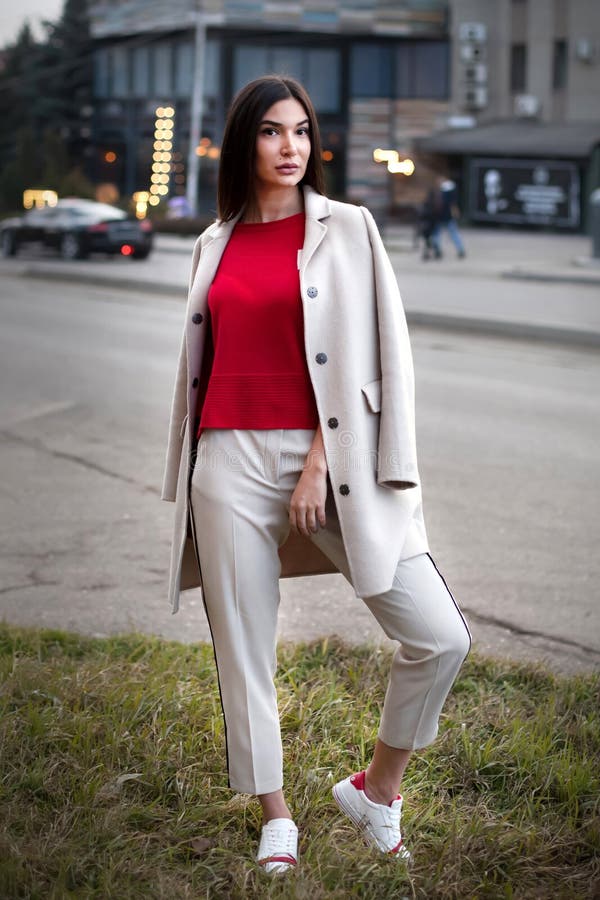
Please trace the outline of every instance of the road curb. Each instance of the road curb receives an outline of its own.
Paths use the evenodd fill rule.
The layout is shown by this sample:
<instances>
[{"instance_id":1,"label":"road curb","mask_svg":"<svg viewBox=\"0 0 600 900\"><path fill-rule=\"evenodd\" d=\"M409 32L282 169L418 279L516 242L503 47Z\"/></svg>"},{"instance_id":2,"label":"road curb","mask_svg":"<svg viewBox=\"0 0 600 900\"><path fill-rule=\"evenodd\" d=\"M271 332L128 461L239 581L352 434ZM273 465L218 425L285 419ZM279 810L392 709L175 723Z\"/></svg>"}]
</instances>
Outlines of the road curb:
<instances>
[{"instance_id":1,"label":"road curb","mask_svg":"<svg viewBox=\"0 0 600 900\"><path fill-rule=\"evenodd\" d=\"M529 340L596 348L600 346L600 333L591 331L530 323L484 318L474 318L448 314L406 310L407 323L412 326L436 328L444 330L515 339Z\"/></svg>"},{"instance_id":2,"label":"road curb","mask_svg":"<svg viewBox=\"0 0 600 900\"><path fill-rule=\"evenodd\" d=\"M595 273L589 276L576 274L548 273L516 269L499 272L501 279L556 283L573 284L578 286L585 285L597 287L600 286L600 274L596 275Z\"/></svg>"},{"instance_id":3,"label":"road curb","mask_svg":"<svg viewBox=\"0 0 600 900\"><path fill-rule=\"evenodd\" d=\"M419 260L420 264L409 271L420 272L437 277L450 278L458 277L462 278L515 280L546 283L571 284L578 287L583 285L596 287L600 286L600 273L581 274L562 271L556 273L521 269L502 269L500 264L495 268L466 268L455 266L450 268L440 267L439 262L433 260L427 261ZM389 253L396 258L399 263L404 261L402 252L392 248L387 248Z\"/></svg>"},{"instance_id":4,"label":"road curb","mask_svg":"<svg viewBox=\"0 0 600 900\"><path fill-rule=\"evenodd\" d=\"M407 309L406 314L407 322L412 326L434 328L465 333L567 344L582 347L600 347L600 332L573 328L479 317L470 317L443 313L411 310ZM148 293L174 299L186 299L188 291L186 286L161 283L137 279L119 278L118 281L113 277L76 272L71 273L38 267L26 267L19 272L20 277L85 284L122 290L129 290L139 293Z\"/></svg>"},{"instance_id":5,"label":"road curb","mask_svg":"<svg viewBox=\"0 0 600 900\"><path fill-rule=\"evenodd\" d=\"M139 279L123 278L116 279L111 276L105 276L80 272L69 273L58 270L27 267L17 273L22 277L45 280L52 280L61 282L85 284L93 286L108 287L118 290L130 290L139 293L151 293L169 297L186 298L188 292L186 286Z\"/></svg>"}]
</instances>

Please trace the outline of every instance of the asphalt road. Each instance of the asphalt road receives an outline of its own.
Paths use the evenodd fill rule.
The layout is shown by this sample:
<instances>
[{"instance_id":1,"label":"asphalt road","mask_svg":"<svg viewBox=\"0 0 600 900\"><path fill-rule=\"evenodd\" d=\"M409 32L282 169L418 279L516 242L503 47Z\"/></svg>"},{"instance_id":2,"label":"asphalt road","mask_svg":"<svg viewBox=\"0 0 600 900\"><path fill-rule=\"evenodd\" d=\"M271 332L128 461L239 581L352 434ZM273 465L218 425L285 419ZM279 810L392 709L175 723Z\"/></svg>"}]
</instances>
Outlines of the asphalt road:
<instances>
[{"instance_id":1,"label":"asphalt road","mask_svg":"<svg viewBox=\"0 0 600 900\"><path fill-rule=\"evenodd\" d=\"M5 276L0 301L0 615L14 623L66 628L99 635L134 629L190 642L209 638L198 592L184 594L181 613L172 617L166 601L166 580L173 506L158 501L173 377L184 307L179 298ZM423 329L412 330L417 379L418 433L426 515L432 552L468 617L478 650L520 659L542 659L561 672L600 668L599 524L600 363L596 351ZM377 625L340 575L282 581L281 637L301 640L336 633L351 641L382 640ZM481 291L506 291L506 284L486 281ZM444 289L461 291L461 279L455 278Z\"/></svg>"}]
</instances>

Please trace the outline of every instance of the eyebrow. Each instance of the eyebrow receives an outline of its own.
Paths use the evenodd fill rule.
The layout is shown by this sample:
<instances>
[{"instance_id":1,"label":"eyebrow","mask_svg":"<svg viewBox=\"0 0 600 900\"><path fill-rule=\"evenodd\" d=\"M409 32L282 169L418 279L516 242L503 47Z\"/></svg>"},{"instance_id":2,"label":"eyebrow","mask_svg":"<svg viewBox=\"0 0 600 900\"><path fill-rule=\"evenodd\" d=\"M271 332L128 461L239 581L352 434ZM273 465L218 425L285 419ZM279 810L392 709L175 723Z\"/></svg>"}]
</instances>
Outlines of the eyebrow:
<instances>
[{"instance_id":1,"label":"eyebrow","mask_svg":"<svg viewBox=\"0 0 600 900\"><path fill-rule=\"evenodd\" d=\"M269 124L278 127L282 127L283 123L272 121L274 120L262 120L260 124L263 125ZM309 123L308 116L293 127L298 127L306 123L310 124Z\"/></svg>"}]
</instances>

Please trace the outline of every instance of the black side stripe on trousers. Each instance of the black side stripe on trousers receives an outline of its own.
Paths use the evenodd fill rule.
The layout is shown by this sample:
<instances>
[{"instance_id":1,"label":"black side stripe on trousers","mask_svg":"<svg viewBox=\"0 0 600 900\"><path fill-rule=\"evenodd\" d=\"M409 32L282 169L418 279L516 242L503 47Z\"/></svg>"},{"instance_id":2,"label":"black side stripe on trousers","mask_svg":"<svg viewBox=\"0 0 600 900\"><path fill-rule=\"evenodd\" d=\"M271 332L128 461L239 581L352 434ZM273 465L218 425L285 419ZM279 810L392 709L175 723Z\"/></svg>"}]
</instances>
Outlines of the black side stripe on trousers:
<instances>
[{"instance_id":1,"label":"black side stripe on trousers","mask_svg":"<svg viewBox=\"0 0 600 900\"><path fill-rule=\"evenodd\" d=\"M469 639L469 649L466 654L465 659L468 655L472 647L472 636L466 621L462 612L444 577L438 568L431 554L428 552L427 554L433 565L436 571L442 580L450 596L461 619L467 632Z\"/></svg>"},{"instance_id":2,"label":"black side stripe on trousers","mask_svg":"<svg viewBox=\"0 0 600 900\"><path fill-rule=\"evenodd\" d=\"M223 702L218 661L211 623L206 602L205 591L203 584L201 590L202 596L202 600L209 629L217 673L217 681L224 726L226 761L228 781L228 787L231 788L230 775L227 723ZM188 483L188 514L190 519L193 543L199 570L201 576L201 570L196 533L196 529L191 500L191 474Z\"/></svg>"}]
</instances>

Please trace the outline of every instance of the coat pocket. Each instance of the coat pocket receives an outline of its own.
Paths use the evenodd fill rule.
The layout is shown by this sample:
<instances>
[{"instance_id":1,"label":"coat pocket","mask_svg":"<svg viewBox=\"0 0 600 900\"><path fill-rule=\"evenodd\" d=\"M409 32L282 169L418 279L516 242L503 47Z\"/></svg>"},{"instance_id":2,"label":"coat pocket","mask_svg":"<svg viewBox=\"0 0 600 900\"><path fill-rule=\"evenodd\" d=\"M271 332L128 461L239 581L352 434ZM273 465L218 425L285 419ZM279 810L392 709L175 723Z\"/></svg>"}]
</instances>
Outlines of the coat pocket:
<instances>
[{"instance_id":1,"label":"coat pocket","mask_svg":"<svg viewBox=\"0 0 600 900\"><path fill-rule=\"evenodd\" d=\"M376 379L362 386L361 390L367 400L370 410L375 413L379 413L381 409L381 403L382 383L381 379Z\"/></svg>"}]
</instances>

